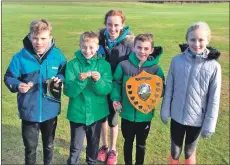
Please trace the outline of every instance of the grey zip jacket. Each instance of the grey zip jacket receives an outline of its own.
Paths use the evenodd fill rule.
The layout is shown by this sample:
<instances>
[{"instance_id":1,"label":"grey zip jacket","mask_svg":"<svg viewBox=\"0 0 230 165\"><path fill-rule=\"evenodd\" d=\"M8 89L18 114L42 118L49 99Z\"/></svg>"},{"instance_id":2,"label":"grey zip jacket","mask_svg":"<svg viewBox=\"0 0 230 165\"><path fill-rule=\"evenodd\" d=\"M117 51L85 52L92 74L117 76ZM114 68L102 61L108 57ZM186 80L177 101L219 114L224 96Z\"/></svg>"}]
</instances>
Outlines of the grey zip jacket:
<instances>
[{"instance_id":1,"label":"grey zip jacket","mask_svg":"<svg viewBox=\"0 0 230 165\"><path fill-rule=\"evenodd\" d=\"M163 119L167 119L170 117L179 123L183 125L201 127L201 131L215 132L218 115L220 99L221 83L221 68L219 64L216 60L220 56L220 52L215 49L211 47L207 47L203 55L193 55L191 54L187 45L184 44L180 46L183 53L176 56L172 59L169 71L167 77L165 93L163 100L160 114Z\"/></svg>"}]
</instances>

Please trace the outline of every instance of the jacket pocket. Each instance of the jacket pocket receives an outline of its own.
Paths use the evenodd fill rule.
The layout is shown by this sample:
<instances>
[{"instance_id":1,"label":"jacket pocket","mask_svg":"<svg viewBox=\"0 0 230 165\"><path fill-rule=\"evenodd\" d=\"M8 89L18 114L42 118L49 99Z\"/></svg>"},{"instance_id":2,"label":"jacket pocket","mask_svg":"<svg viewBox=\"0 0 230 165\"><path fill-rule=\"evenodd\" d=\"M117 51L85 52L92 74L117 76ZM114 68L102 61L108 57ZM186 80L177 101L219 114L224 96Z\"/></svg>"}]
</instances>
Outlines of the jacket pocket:
<instances>
[{"instance_id":1,"label":"jacket pocket","mask_svg":"<svg viewBox=\"0 0 230 165\"><path fill-rule=\"evenodd\" d=\"M43 93L43 97L48 101L60 103L62 101L53 97Z\"/></svg>"},{"instance_id":2,"label":"jacket pocket","mask_svg":"<svg viewBox=\"0 0 230 165\"><path fill-rule=\"evenodd\" d=\"M206 109L202 108L201 121L203 121L205 116L205 110Z\"/></svg>"},{"instance_id":3,"label":"jacket pocket","mask_svg":"<svg viewBox=\"0 0 230 165\"><path fill-rule=\"evenodd\" d=\"M24 105L24 96L23 95L25 94L18 94L17 99L18 107L19 109L23 109L26 108L22 105Z\"/></svg>"},{"instance_id":4,"label":"jacket pocket","mask_svg":"<svg viewBox=\"0 0 230 165\"><path fill-rule=\"evenodd\" d=\"M206 109L202 108L202 118L205 114L205 110Z\"/></svg>"},{"instance_id":5,"label":"jacket pocket","mask_svg":"<svg viewBox=\"0 0 230 165\"><path fill-rule=\"evenodd\" d=\"M54 77L57 75L59 66L57 63L53 63L49 62L49 64L47 61L46 65L46 69L47 79L51 79L49 78Z\"/></svg>"},{"instance_id":6,"label":"jacket pocket","mask_svg":"<svg viewBox=\"0 0 230 165\"><path fill-rule=\"evenodd\" d=\"M25 110L30 109L30 107L35 100L33 100L33 96L31 95L32 91L31 93L26 92L28 93L22 93L18 94L17 99L18 104L18 108L21 109Z\"/></svg>"}]
</instances>

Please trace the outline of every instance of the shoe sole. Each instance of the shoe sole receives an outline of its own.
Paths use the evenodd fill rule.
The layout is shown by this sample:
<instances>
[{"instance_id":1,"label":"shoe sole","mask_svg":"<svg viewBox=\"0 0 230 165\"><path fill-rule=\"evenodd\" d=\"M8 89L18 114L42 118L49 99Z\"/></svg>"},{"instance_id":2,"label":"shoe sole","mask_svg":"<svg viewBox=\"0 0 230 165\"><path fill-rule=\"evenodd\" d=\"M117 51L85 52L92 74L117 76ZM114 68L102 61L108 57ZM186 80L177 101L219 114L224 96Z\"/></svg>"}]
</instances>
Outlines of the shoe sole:
<instances>
[{"instance_id":1,"label":"shoe sole","mask_svg":"<svg viewBox=\"0 0 230 165\"><path fill-rule=\"evenodd\" d=\"M117 160L115 163L111 164L105 163L108 165L116 165L117 164Z\"/></svg>"},{"instance_id":2,"label":"shoe sole","mask_svg":"<svg viewBox=\"0 0 230 165\"><path fill-rule=\"evenodd\" d=\"M100 162L105 162L106 160L107 159L104 160L96 159Z\"/></svg>"},{"instance_id":3,"label":"shoe sole","mask_svg":"<svg viewBox=\"0 0 230 165\"><path fill-rule=\"evenodd\" d=\"M108 164L106 160L106 163L108 165L116 165L117 163L117 159L116 162L112 164ZM118 152L117 155L118 157Z\"/></svg>"}]
</instances>

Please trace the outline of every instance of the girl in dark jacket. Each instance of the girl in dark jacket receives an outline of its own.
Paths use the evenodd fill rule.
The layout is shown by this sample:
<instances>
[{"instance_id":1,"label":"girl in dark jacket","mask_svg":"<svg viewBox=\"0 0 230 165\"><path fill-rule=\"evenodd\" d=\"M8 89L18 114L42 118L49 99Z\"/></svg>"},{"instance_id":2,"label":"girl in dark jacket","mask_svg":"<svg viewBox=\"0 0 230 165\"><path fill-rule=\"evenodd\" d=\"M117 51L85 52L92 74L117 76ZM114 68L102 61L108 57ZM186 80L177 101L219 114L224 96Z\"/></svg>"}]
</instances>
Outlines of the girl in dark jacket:
<instances>
[{"instance_id":1,"label":"girl in dark jacket","mask_svg":"<svg viewBox=\"0 0 230 165\"><path fill-rule=\"evenodd\" d=\"M106 28L100 30L100 34L99 43L104 49L106 55L106 59L111 65L112 73L114 73L117 64L127 58L130 53L132 48L132 44L134 37L131 33L129 26L125 26L125 16L123 12L118 10L111 10L106 13L105 17L104 22ZM104 118L102 125L102 139L103 145L100 149L98 155L98 160L102 162L106 161L107 157L107 164L116 164L117 161L116 142L118 134L118 127L117 120L118 114L114 110L112 105L112 101L108 97L110 113L107 118ZM109 148L107 138L107 122L110 128L110 150Z\"/></svg>"}]
</instances>

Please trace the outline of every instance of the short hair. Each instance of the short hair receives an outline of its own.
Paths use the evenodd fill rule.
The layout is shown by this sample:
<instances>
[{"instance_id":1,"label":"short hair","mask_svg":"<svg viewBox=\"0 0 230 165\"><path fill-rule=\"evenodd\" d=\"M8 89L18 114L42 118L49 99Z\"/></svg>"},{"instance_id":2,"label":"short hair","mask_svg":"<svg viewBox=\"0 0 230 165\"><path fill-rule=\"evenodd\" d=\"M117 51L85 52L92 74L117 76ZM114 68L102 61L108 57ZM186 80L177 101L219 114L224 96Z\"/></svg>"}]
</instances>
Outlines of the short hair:
<instances>
[{"instance_id":1,"label":"short hair","mask_svg":"<svg viewBox=\"0 0 230 165\"><path fill-rule=\"evenodd\" d=\"M154 34L146 33L144 34L140 34L135 37L134 42L134 47L137 41L139 41L146 42L144 41L150 42L152 46L154 46L153 35Z\"/></svg>"},{"instance_id":2,"label":"short hair","mask_svg":"<svg viewBox=\"0 0 230 165\"><path fill-rule=\"evenodd\" d=\"M104 24L106 25L108 17L111 16L120 16L122 21L122 24L125 24L125 20L126 20L124 12L120 10L111 10L107 12L104 19Z\"/></svg>"},{"instance_id":3,"label":"short hair","mask_svg":"<svg viewBox=\"0 0 230 165\"><path fill-rule=\"evenodd\" d=\"M47 20L43 19L37 19L39 20L34 20L30 25L30 34L38 35L39 34L44 31L49 31L51 37L52 33L52 27L51 25Z\"/></svg>"},{"instance_id":4,"label":"short hair","mask_svg":"<svg viewBox=\"0 0 230 165\"><path fill-rule=\"evenodd\" d=\"M187 42L188 38L188 35L189 33L198 29L201 28L206 31L207 31L208 35L208 41L210 41L211 37L211 30L207 23L205 22L199 21L195 23L194 23L191 25L190 26L187 30L187 32L185 38Z\"/></svg>"},{"instance_id":5,"label":"short hair","mask_svg":"<svg viewBox=\"0 0 230 165\"><path fill-rule=\"evenodd\" d=\"M99 43L99 34L95 32L91 31L87 31L83 33L82 33L80 37L80 44L83 44L81 43L86 42L90 40L95 39L95 41L98 45Z\"/></svg>"}]
</instances>

